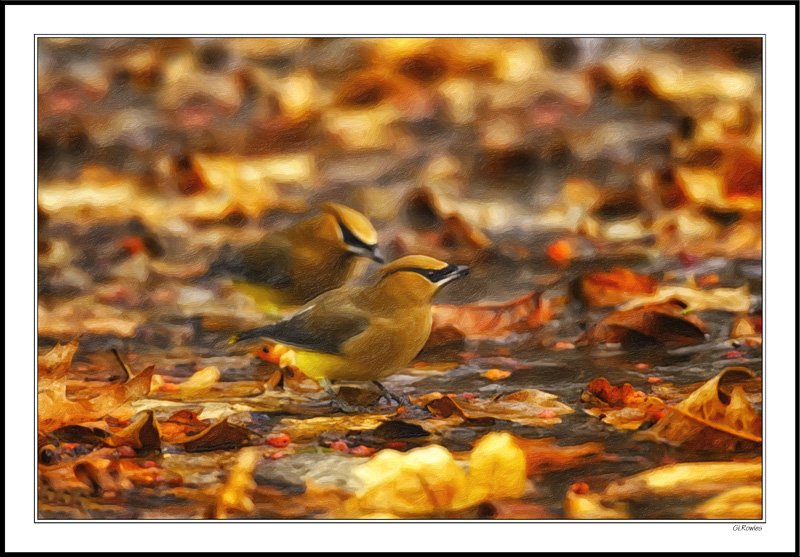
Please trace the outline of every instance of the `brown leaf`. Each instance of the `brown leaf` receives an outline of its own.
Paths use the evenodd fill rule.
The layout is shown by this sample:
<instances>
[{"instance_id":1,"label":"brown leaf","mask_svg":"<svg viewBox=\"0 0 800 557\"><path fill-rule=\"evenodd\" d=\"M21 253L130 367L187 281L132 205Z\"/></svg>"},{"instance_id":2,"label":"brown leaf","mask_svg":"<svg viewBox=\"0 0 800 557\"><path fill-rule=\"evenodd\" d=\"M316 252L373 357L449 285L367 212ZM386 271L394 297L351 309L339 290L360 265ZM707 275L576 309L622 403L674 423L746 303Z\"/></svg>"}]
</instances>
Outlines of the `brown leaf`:
<instances>
[{"instance_id":1,"label":"brown leaf","mask_svg":"<svg viewBox=\"0 0 800 557\"><path fill-rule=\"evenodd\" d=\"M178 445L182 445L187 452L202 452L220 450L229 450L250 444L251 440L251 432L245 428L231 424L225 418L211 425L201 432L194 436L185 436L173 440L172 443Z\"/></svg>"},{"instance_id":2,"label":"brown leaf","mask_svg":"<svg viewBox=\"0 0 800 557\"><path fill-rule=\"evenodd\" d=\"M38 384L38 423L40 431L47 432L65 425L70 425L88 422L101 418L127 402L148 394L153 373L155 366L150 366L143 371L124 383L113 385L94 398L79 400L71 400L67 398L66 393L67 383L65 374L57 378L46 376L40 377Z\"/></svg>"},{"instance_id":3,"label":"brown leaf","mask_svg":"<svg viewBox=\"0 0 800 557\"><path fill-rule=\"evenodd\" d=\"M39 377L45 376L50 380L56 380L61 378L67 374L71 367L72 359L78 348L79 342L79 338L75 338L69 343L65 345L58 344L46 354L38 357L37 362L38 366L37 373Z\"/></svg>"},{"instance_id":4,"label":"brown leaf","mask_svg":"<svg viewBox=\"0 0 800 557\"><path fill-rule=\"evenodd\" d=\"M124 445L129 446L141 452L160 450L161 444L159 425L152 410L149 410L138 414L131 419L130 425L108 437L103 440L104 444L111 447L118 447Z\"/></svg>"},{"instance_id":5,"label":"brown leaf","mask_svg":"<svg viewBox=\"0 0 800 557\"><path fill-rule=\"evenodd\" d=\"M639 274L625 268L615 267L609 272L597 272L586 275L581 282L581 296L584 302L591 307L602 307L613 306L631 299L643 294L651 294L655 292L657 285L657 280L648 275Z\"/></svg>"},{"instance_id":6,"label":"brown leaf","mask_svg":"<svg viewBox=\"0 0 800 557\"><path fill-rule=\"evenodd\" d=\"M606 456L602 444L593 442L572 446L557 446L554 438L538 439L531 439L519 437L515 437L515 441L525 454L528 475L567 469L584 466L593 462L605 460Z\"/></svg>"},{"instance_id":7,"label":"brown leaf","mask_svg":"<svg viewBox=\"0 0 800 557\"><path fill-rule=\"evenodd\" d=\"M599 378L592 381L581 396L581 400L589 405L584 411L588 414L602 418L602 421L622 430L637 430L645 423L658 421L664 414L668 408L662 400L636 391L630 384L626 383L621 386L613 386L604 378Z\"/></svg>"},{"instance_id":8,"label":"brown leaf","mask_svg":"<svg viewBox=\"0 0 800 557\"><path fill-rule=\"evenodd\" d=\"M497 419L509 420L526 425L541 426L553 425L561 422L560 415L574 412L570 407L556 400L556 396L539 390L529 389L502 396L498 396L488 401L455 399L454 397L444 396L439 393L432 393L413 399L412 403L425 406L436 416L442 418L455 418L462 421L474 423Z\"/></svg>"},{"instance_id":9,"label":"brown leaf","mask_svg":"<svg viewBox=\"0 0 800 557\"><path fill-rule=\"evenodd\" d=\"M489 303L459 306L449 305L434 305L433 310L433 321L431 337L427 346L435 346L434 342L453 342L458 334L463 338L493 338L503 336L516 331L524 331L537 328L551 319L555 311L556 303L542 297L537 293L532 293L505 303Z\"/></svg>"},{"instance_id":10,"label":"brown leaf","mask_svg":"<svg viewBox=\"0 0 800 557\"><path fill-rule=\"evenodd\" d=\"M586 344L620 343L624 346L635 346L653 344L680 345L691 344L704 341L708 331L706 325L696 315L686 312L687 306L679 300L673 299L668 301L626 310L617 311L594 326L579 342Z\"/></svg>"},{"instance_id":11,"label":"brown leaf","mask_svg":"<svg viewBox=\"0 0 800 557\"><path fill-rule=\"evenodd\" d=\"M762 421L747 398L741 386L730 384L753 376L747 368L733 367L724 370L697 390L685 400L673 407L671 412L645 433L646 437L681 446L685 449L698 451L721 450L739 451L759 447L762 441L761 431Z\"/></svg>"}]
</instances>

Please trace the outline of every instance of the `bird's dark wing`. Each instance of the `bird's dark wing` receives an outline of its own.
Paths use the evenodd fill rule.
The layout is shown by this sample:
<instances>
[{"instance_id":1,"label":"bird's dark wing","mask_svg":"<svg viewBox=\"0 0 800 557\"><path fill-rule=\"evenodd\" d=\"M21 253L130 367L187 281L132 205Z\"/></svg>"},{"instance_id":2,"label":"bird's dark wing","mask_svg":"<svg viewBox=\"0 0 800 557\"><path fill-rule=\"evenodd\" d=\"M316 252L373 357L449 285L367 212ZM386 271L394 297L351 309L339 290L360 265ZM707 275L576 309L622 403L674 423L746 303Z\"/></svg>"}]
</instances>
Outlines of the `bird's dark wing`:
<instances>
[{"instance_id":1,"label":"bird's dark wing","mask_svg":"<svg viewBox=\"0 0 800 557\"><path fill-rule=\"evenodd\" d=\"M228 248L212 265L212 272L226 274L236 279L265 284L278 288L288 286L291 282L292 256L292 246L282 234L275 234L262 241L246 246L238 248Z\"/></svg>"},{"instance_id":2,"label":"bird's dark wing","mask_svg":"<svg viewBox=\"0 0 800 557\"><path fill-rule=\"evenodd\" d=\"M238 335L234 340L239 341L258 338L270 339L285 345L310 351L332 354L340 354L344 343L363 332L370 324L369 315L358 307L349 291L345 289L336 289L321 295L293 314L285 319L273 324L249 330Z\"/></svg>"}]
</instances>

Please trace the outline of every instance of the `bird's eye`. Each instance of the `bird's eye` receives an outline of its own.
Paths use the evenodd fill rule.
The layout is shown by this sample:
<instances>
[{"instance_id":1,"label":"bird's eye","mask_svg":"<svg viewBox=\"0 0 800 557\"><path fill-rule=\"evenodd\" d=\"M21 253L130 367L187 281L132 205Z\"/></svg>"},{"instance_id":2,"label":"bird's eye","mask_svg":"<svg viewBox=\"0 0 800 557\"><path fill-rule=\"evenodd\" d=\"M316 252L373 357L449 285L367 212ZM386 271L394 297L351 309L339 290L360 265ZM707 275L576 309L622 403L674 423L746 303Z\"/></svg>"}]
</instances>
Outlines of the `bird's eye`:
<instances>
[{"instance_id":1,"label":"bird's eye","mask_svg":"<svg viewBox=\"0 0 800 557\"><path fill-rule=\"evenodd\" d=\"M360 248L369 251L373 247L366 243L361 240L345 225L341 221L337 221L339 225L340 229L342 233L342 239L345 244L353 247Z\"/></svg>"}]
</instances>

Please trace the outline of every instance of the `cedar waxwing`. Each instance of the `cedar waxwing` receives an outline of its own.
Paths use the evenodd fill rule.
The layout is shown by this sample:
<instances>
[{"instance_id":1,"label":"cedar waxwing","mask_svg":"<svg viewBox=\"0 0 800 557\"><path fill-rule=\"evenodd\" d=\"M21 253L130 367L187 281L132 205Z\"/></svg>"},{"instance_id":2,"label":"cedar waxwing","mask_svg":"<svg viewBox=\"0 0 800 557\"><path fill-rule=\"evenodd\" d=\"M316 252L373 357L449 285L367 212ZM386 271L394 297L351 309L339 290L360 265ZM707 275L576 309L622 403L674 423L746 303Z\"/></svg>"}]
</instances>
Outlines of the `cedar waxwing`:
<instances>
[{"instance_id":1,"label":"cedar waxwing","mask_svg":"<svg viewBox=\"0 0 800 557\"><path fill-rule=\"evenodd\" d=\"M322 206L322 213L269 236L264 240L225 254L212 264L212 271L228 274L233 280L234 288L254 298L259 309L270 315L279 315L283 306L300 306L324 292L343 285L353 272L357 256L367 257L383 264L383 257L377 246L377 232L366 217L353 209L335 203L327 203Z\"/></svg>"},{"instance_id":2,"label":"cedar waxwing","mask_svg":"<svg viewBox=\"0 0 800 557\"><path fill-rule=\"evenodd\" d=\"M293 348L298 369L321 384L339 409L349 412L366 410L341 401L332 389L330 380L371 381L378 387L386 398L402 403L406 402L380 384L378 380L391 375L409 364L427 342L432 326L432 298L443 285L468 274L468 268L445 263L427 256L414 255L401 258L382 267L377 271L374 283L364 286L345 286L322 294L285 319L273 324L249 330L234 337L231 342L250 339L267 339Z\"/></svg>"}]
</instances>

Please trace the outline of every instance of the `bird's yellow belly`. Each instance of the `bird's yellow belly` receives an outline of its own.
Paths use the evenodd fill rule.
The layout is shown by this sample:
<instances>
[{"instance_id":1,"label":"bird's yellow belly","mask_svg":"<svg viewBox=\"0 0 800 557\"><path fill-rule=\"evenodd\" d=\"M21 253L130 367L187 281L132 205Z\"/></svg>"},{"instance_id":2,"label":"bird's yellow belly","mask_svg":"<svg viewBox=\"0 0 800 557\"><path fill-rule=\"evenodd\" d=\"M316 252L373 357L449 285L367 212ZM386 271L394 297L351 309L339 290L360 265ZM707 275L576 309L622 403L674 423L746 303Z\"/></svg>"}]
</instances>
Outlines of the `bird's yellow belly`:
<instances>
[{"instance_id":1,"label":"bird's yellow belly","mask_svg":"<svg viewBox=\"0 0 800 557\"><path fill-rule=\"evenodd\" d=\"M365 381L379 380L392 374L398 370L395 366L365 365L357 363L354 360L335 355L312 352L307 352L295 349L295 360L297 368L306 375L317 380L325 378L330 380Z\"/></svg>"},{"instance_id":2,"label":"bird's yellow belly","mask_svg":"<svg viewBox=\"0 0 800 557\"><path fill-rule=\"evenodd\" d=\"M286 294L273 287L266 285L244 281L233 281L233 285L236 290L252 298L255 303L257 308L266 315L275 318L280 318L285 313L291 309L291 306L287 306Z\"/></svg>"}]
</instances>

